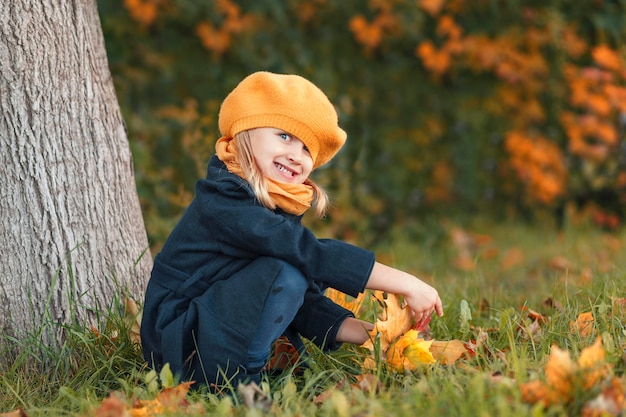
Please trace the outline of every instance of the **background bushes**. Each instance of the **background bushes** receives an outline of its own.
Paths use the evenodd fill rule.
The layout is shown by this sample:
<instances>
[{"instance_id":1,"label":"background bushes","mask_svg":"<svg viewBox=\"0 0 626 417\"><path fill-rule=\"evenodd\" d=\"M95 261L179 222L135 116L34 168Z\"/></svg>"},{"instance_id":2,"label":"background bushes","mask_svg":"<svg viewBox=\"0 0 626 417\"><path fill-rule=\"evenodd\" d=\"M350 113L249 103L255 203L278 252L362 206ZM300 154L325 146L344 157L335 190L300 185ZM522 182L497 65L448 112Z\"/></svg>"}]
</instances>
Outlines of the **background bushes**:
<instances>
[{"instance_id":1,"label":"background bushes","mask_svg":"<svg viewBox=\"0 0 626 417\"><path fill-rule=\"evenodd\" d=\"M290 0L286 1L100 0L99 5L113 77L128 126L140 196L150 237L156 251L192 197L194 182L202 176L218 136L217 115L222 98L247 74L259 70L301 74L316 83L336 105L349 142L335 159L316 173L314 178L329 189L335 206L328 222L314 225L336 236L372 244L389 231L431 214L446 215L485 213L500 217L532 218L562 216L566 207L577 207L603 228L620 226L626 197L626 163L624 133L626 121L626 68L623 57L626 1L586 0L582 1L416 0Z\"/></svg>"}]
</instances>

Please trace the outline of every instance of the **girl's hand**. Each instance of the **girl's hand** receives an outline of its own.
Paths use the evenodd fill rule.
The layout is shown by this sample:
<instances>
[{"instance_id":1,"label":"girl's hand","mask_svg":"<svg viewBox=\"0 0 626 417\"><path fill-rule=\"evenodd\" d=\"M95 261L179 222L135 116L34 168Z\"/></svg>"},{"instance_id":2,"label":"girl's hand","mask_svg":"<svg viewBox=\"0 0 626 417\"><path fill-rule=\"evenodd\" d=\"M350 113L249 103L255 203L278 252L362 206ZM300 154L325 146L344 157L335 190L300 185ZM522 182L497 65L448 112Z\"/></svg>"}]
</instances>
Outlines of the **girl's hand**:
<instances>
[{"instance_id":1,"label":"girl's hand","mask_svg":"<svg viewBox=\"0 0 626 417\"><path fill-rule=\"evenodd\" d=\"M441 300L436 289L417 278L411 276L412 280L412 284L408 291L401 293L403 295L405 300L413 312L418 328L424 320L428 320L435 311L440 318L443 314L443 309Z\"/></svg>"},{"instance_id":2,"label":"girl's hand","mask_svg":"<svg viewBox=\"0 0 626 417\"><path fill-rule=\"evenodd\" d=\"M360 345L369 340L369 332L374 329L374 324L361 320L352 317L348 317L343 321L338 330L336 338L336 341L342 343L352 343Z\"/></svg>"},{"instance_id":3,"label":"girl's hand","mask_svg":"<svg viewBox=\"0 0 626 417\"><path fill-rule=\"evenodd\" d=\"M418 325L431 316L434 311L439 316L443 316L443 308L441 300L436 289L419 279L407 273L380 263L376 262L366 286L369 289L384 291L404 296L405 300L413 312L416 321Z\"/></svg>"}]
</instances>

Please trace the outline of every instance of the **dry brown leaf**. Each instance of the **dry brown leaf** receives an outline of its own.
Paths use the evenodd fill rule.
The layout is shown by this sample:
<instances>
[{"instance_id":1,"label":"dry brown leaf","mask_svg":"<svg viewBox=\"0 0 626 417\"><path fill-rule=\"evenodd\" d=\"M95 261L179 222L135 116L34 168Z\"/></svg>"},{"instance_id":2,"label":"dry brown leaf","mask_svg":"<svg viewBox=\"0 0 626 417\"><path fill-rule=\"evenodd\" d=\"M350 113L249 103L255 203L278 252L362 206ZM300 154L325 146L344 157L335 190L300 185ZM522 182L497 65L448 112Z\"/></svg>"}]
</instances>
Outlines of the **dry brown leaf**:
<instances>
[{"instance_id":1,"label":"dry brown leaf","mask_svg":"<svg viewBox=\"0 0 626 417\"><path fill-rule=\"evenodd\" d=\"M345 379L342 379L333 386L314 397L313 402L315 404L321 404L325 402L331 398L332 394L338 390L342 389L346 384L346 383Z\"/></svg>"},{"instance_id":2,"label":"dry brown leaf","mask_svg":"<svg viewBox=\"0 0 626 417\"><path fill-rule=\"evenodd\" d=\"M435 359L443 364L449 365L453 364L467 353L467 350L464 343L458 340L452 340L448 341L433 341L430 347L430 351Z\"/></svg>"},{"instance_id":3,"label":"dry brown leaf","mask_svg":"<svg viewBox=\"0 0 626 417\"><path fill-rule=\"evenodd\" d=\"M368 393L377 393L382 389L383 385L379 377L371 373L364 373L366 374L357 375L356 378L357 382L355 386L362 391Z\"/></svg>"},{"instance_id":4,"label":"dry brown leaf","mask_svg":"<svg viewBox=\"0 0 626 417\"><path fill-rule=\"evenodd\" d=\"M278 370L283 370L292 368L298 364L300 360L300 354L287 337L282 336L274 342L272 352L269 360L265 368L271 370L273 369Z\"/></svg>"},{"instance_id":5,"label":"dry brown leaf","mask_svg":"<svg viewBox=\"0 0 626 417\"><path fill-rule=\"evenodd\" d=\"M469 253L465 252L461 252L453 261L453 266L458 269L465 272L473 271L475 268L475 264L473 256Z\"/></svg>"},{"instance_id":6,"label":"dry brown leaf","mask_svg":"<svg viewBox=\"0 0 626 417\"><path fill-rule=\"evenodd\" d=\"M541 324L548 322L548 317L534 310L528 308L527 315L531 320L539 322Z\"/></svg>"},{"instance_id":7,"label":"dry brown leaf","mask_svg":"<svg viewBox=\"0 0 626 417\"><path fill-rule=\"evenodd\" d=\"M570 331L573 333L577 333L583 338L595 335L596 331L594 325L594 320L592 312L586 312L580 314L575 322L570 322Z\"/></svg>"},{"instance_id":8,"label":"dry brown leaf","mask_svg":"<svg viewBox=\"0 0 626 417\"><path fill-rule=\"evenodd\" d=\"M546 306L553 309L560 310L562 309L562 305L559 301L555 300L551 297L549 297L542 303Z\"/></svg>"},{"instance_id":9,"label":"dry brown leaf","mask_svg":"<svg viewBox=\"0 0 626 417\"><path fill-rule=\"evenodd\" d=\"M502 261L501 262L500 266L505 270L512 268L521 264L524 262L525 258L524 254L522 250L518 248L512 248L507 250Z\"/></svg>"},{"instance_id":10,"label":"dry brown leaf","mask_svg":"<svg viewBox=\"0 0 626 417\"><path fill-rule=\"evenodd\" d=\"M18 409L8 412L4 413L0 413L0 417L27 417L27 415L22 409Z\"/></svg>"},{"instance_id":11,"label":"dry brown leaf","mask_svg":"<svg viewBox=\"0 0 626 417\"><path fill-rule=\"evenodd\" d=\"M550 260L549 265L551 268L559 271L563 271L564 272L573 270L573 265L568 259L563 256L555 256Z\"/></svg>"},{"instance_id":12,"label":"dry brown leaf","mask_svg":"<svg viewBox=\"0 0 626 417\"><path fill-rule=\"evenodd\" d=\"M127 417L131 416L130 412L127 405L123 402L118 393L113 392L105 399L100 403L99 407L95 410L94 415L96 417Z\"/></svg>"},{"instance_id":13,"label":"dry brown leaf","mask_svg":"<svg viewBox=\"0 0 626 417\"><path fill-rule=\"evenodd\" d=\"M136 302L128 297L126 297L125 302L125 321L129 330L129 337L132 343L141 344L140 330L141 326L142 317L142 313L138 306Z\"/></svg>"},{"instance_id":14,"label":"dry brown leaf","mask_svg":"<svg viewBox=\"0 0 626 417\"><path fill-rule=\"evenodd\" d=\"M272 406L272 401L270 397L269 397L256 383L252 382L248 384L241 384L238 386L238 390L246 406L251 409L258 409L264 411L269 411Z\"/></svg>"}]
</instances>

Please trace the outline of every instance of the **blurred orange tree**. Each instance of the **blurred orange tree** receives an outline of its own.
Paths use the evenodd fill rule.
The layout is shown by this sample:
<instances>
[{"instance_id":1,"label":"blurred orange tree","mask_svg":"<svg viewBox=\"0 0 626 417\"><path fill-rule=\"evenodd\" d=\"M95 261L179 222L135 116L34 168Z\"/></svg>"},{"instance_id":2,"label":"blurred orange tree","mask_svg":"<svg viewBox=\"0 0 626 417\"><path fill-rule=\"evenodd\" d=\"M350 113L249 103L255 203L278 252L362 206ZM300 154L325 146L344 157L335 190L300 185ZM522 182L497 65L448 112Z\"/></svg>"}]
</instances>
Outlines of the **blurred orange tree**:
<instances>
[{"instance_id":1,"label":"blurred orange tree","mask_svg":"<svg viewBox=\"0 0 626 417\"><path fill-rule=\"evenodd\" d=\"M246 75L257 70L302 74L322 88L336 105L350 140L336 159L316 173L316 180L328 188L334 198L332 233L339 238L374 241L386 231L428 213L489 211L494 214L559 212L570 200L582 203L595 200L597 220L610 227L618 225L626 204L626 65L624 58L626 4L616 0L583 0L573 5L568 2L469 0L288 0L284 1L100 0L99 5L113 75L135 158L137 181L150 237L157 248L192 197L195 180L202 175L218 134L216 118L221 100Z\"/></svg>"}]
</instances>

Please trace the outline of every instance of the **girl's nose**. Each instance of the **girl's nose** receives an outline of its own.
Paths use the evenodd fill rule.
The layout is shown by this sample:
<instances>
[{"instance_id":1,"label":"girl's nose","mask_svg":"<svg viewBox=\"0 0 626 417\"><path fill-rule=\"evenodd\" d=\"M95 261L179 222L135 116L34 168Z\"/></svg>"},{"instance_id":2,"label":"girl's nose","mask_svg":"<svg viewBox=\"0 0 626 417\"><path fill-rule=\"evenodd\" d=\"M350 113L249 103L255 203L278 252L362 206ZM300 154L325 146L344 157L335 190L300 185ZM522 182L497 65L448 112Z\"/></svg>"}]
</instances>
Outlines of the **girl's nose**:
<instances>
[{"instance_id":1,"label":"girl's nose","mask_svg":"<svg viewBox=\"0 0 626 417\"><path fill-rule=\"evenodd\" d=\"M304 151L303 147L298 147L300 148L294 149L287 155L287 156L289 160L296 163L300 163L302 161L303 155L305 151Z\"/></svg>"}]
</instances>

